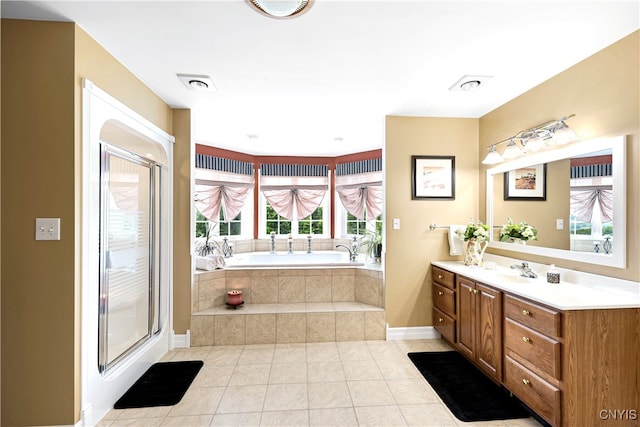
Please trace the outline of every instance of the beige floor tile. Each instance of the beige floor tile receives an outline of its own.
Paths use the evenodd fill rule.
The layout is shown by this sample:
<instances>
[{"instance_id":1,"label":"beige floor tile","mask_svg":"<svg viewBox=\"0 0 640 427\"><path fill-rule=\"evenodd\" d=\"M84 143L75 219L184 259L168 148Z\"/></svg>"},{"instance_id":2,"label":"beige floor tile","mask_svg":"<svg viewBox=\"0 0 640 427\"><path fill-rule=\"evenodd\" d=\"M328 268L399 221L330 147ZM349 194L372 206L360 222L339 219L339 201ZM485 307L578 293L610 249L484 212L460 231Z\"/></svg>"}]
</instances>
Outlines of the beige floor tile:
<instances>
[{"instance_id":1,"label":"beige floor tile","mask_svg":"<svg viewBox=\"0 0 640 427\"><path fill-rule=\"evenodd\" d=\"M378 380L383 379L382 374L375 361L373 359L369 360L342 361L346 379L349 381L354 380Z\"/></svg>"},{"instance_id":2,"label":"beige floor tile","mask_svg":"<svg viewBox=\"0 0 640 427\"><path fill-rule=\"evenodd\" d=\"M213 414L215 413L219 402L225 389L224 387L199 387L197 388L189 388L179 403L169 408L171 408L167 416L183 416L194 415Z\"/></svg>"},{"instance_id":3,"label":"beige floor tile","mask_svg":"<svg viewBox=\"0 0 640 427\"><path fill-rule=\"evenodd\" d=\"M366 342L362 341L347 341L345 342L339 342L336 344L338 349L339 354L342 361L362 361L369 360L373 361L373 357L370 349Z\"/></svg>"},{"instance_id":4,"label":"beige floor tile","mask_svg":"<svg viewBox=\"0 0 640 427\"><path fill-rule=\"evenodd\" d=\"M313 343L307 344L307 362L311 363L314 362L336 362L340 361L340 357L338 351L337 346L335 342L329 342L325 343Z\"/></svg>"},{"instance_id":5,"label":"beige floor tile","mask_svg":"<svg viewBox=\"0 0 640 427\"><path fill-rule=\"evenodd\" d=\"M238 360L238 364L271 364L275 350L275 344L265 344L263 345L247 345L242 352Z\"/></svg>"},{"instance_id":6,"label":"beige floor tile","mask_svg":"<svg viewBox=\"0 0 640 427\"><path fill-rule=\"evenodd\" d=\"M161 426L165 418L163 417L150 417L146 418L141 418L119 419L110 421L109 426L135 426L146 427Z\"/></svg>"},{"instance_id":7,"label":"beige floor tile","mask_svg":"<svg viewBox=\"0 0 640 427\"><path fill-rule=\"evenodd\" d=\"M263 408L264 401L267 385L246 385L244 386L228 386L223 395L218 407L217 413L261 412Z\"/></svg>"},{"instance_id":8,"label":"beige floor tile","mask_svg":"<svg viewBox=\"0 0 640 427\"><path fill-rule=\"evenodd\" d=\"M350 392L347 383L344 381L337 381L333 382L328 382L308 383L309 408L331 408L352 407L353 405Z\"/></svg>"},{"instance_id":9,"label":"beige floor tile","mask_svg":"<svg viewBox=\"0 0 640 427\"><path fill-rule=\"evenodd\" d=\"M226 427L237 426L249 426L254 427L260 425L261 413L259 412L252 413L245 413L223 414L216 414L213 419L211 426L222 426Z\"/></svg>"},{"instance_id":10,"label":"beige floor tile","mask_svg":"<svg viewBox=\"0 0 640 427\"><path fill-rule=\"evenodd\" d=\"M185 427L183 426L197 427L201 426L203 427L208 426L212 423L213 415L191 415L187 416L166 417L160 426L176 426Z\"/></svg>"},{"instance_id":11,"label":"beige floor tile","mask_svg":"<svg viewBox=\"0 0 640 427\"><path fill-rule=\"evenodd\" d=\"M235 367L229 381L229 386L246 385L252 385L267 384L269 377L271 368L271 364L264 364L248 365L237 364Z\"/></svg>"},{"instance_id":12,"label":"beige floor tile","mask_svg":"<svg viewBox=\"0 0 640 427\"><path fill-rule=\"evenodd\" d=\"M119 414L117 420L133 419L142 418L151 418L166 417L169 412L171 408L170 406L160 406L162 407L157 407L137 408L118 410Z\"/></svg>"},{"instance_id":13,"label":"beige floor tile","mask_svg":"<svg viewBox=\"0 0 640 427\"><path fill-rule=\"evenodd\" d=\"M396 403L394 398L385 381L383 380L368 380L366 381L349 381L347 382L351 395L354 406L372 406L395 405Z\"/></svg>"},{"instance_id":14,"label":"beige floor tile","mask_svg":"<svg viewBox=\"0 0 640 427\"><path fill-rule=\"evenodd\" d=\"M286 411L264 412L263 411L260 426L277 426L279 427L286 426L296 427L299 426L309 426L309 415L307 410L288 410Z\"/></svg>"},{"instance_id":15,"label":"beige floor tile","mask_svg":"<svg viewBox=\"0 0 640 427\"><path fill-rule=\"evenodd\" d=\"M218 347L213 347L208 354L205 360L205 366L216 365L235 365L238 361L239 358L242 353L244 346L220 346Z\"/></svg>"},{"instance_id":16,"label":"beige floor tile","mask_svg":"<svg viewBox=\"0 0 640 427\"><path fill-rule=\"evenodd\" d=\"M360 426L403 426L407 425L402 414L397 406L392 406L357 407L354 409Z\"/></svg>"},{"instance_id":17,"label":"beige floor tile","mask_svg":"<svg viewBox=\"0 0 640 427\"><path fill-rule=\"evenodd\" d=\"M387 384L393 395L396 401L399 405L403 405L427 403L437 403L440 401L438 396L424 379L393 379L387 380Z\"/></svg>"},{"instance_id":18,"label":"beige floor tile","mask_svg":"<svg viewBox=\"0 0 640 427\"><path fill-rule=\"evenodd\" d=\"M224 386L228 385L233 370L233 366L211 365L204 365L201 369L190 387L205 387Z\"/></svg>"},{"instance_id":19,"label":"beige floor tile","mask_svg":"<svg viewBox=\"0 0 640 427\"><path fill-rule=\"evenodd\" d=\"M272 364L269 379L269 384L278 384L307 383L307 363L291 363L289 364Z\"/></svg>"},{"instance_id":20,"label":"beige floor tile","mask_svg":"<svg viewBox=\"0 0 640 427\"><path fill-rule=\"evenodd\" d=\"M341 362L316 362L312 363L308 363L308 383L316 382L339 381L345 381L346 378L344 372Z\"/></svg>"},{"instance_id":21,"label":"beige floor tile","mask_svg":"<svg viewBox=\"0 0 640 427\"><path fill-rule=\"evenodd\" d=\"M305 343L293 343L289 344L276 344L273 360L274 365L275 364L306 363L307 359L307 352Z\"/></svg>"},{"instance_id":22,"label":"beige floor tile","mask_svg":"<svg viewBox=\"0 0 640 427\"><path fill-rule=\"evenodd\" d=\"M309 411L310 425L313 426L323 427L330 426L359 426L355 414L354 409L350 407L346 408L336 408L316 409L312 409Z\"/></svg>"},{"instance_id":23,"label":"beige floor tile","mask_svg":"<svg viewBox=\"0 0 640 427\"><path fill-rule=\"evenodd\" d=\"M302 384L270 384L267 388L263 411L279 411L308 409L308 398L307 383Z\"/></svg>"},{"instance_id":24,"label":"beige floor tile","mask_svg":"<svg viewBox=\"0 0 640 427\"><path fill-rule=\"evenodd\" d=\"M450 414L443 404L439 403L432 403L434 404L402 405L401 404L400 409L409 426L441 427L452 426L457 426L456 420Z\"/></svg>"}]
</instances>

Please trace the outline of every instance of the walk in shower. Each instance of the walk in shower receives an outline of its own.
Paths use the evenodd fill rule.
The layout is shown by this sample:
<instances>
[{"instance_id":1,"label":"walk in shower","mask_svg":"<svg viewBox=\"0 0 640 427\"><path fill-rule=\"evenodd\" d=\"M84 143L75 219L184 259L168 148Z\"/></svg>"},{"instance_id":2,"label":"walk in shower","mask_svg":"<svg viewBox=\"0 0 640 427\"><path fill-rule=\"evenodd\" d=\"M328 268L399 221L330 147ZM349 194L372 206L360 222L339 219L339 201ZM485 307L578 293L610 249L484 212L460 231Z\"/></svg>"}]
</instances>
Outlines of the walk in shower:
<instances>
[{"instance_id":1,"label":"walk in shower","mask_svg":"<svg viewBox=\"0 0 640 427\"><path fill-rule=\"evenodd\" d=\"M86 80L83 84L83 109L82 294L82 338L81 342L82 374L82 425L93 425L94 420L99 420L113 407L113 403L154 363L170 349L171 341L172 236L172 150L173 138Z\"/></svg>"}]
</instances>

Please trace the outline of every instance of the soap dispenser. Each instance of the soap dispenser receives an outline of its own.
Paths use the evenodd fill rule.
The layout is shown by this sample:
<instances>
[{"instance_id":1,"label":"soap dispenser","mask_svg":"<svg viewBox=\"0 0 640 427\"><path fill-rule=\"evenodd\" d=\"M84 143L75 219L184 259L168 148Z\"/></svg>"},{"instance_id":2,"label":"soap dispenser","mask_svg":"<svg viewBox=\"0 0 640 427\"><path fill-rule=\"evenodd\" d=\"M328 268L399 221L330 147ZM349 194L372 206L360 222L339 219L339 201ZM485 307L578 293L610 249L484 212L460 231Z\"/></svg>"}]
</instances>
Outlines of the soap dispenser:
<instances>
[{"instance_id":1,"label":"soap dispenser","mask_svg":"<svg viewBox=\"0 0 640 427\"><path fill-rule=\"evenodd\" d=\"M560 274L556 269L554 264L551 264L549 269L547 273L547 282L556 284L560 283Z\"/></svg>"}]
</instances>

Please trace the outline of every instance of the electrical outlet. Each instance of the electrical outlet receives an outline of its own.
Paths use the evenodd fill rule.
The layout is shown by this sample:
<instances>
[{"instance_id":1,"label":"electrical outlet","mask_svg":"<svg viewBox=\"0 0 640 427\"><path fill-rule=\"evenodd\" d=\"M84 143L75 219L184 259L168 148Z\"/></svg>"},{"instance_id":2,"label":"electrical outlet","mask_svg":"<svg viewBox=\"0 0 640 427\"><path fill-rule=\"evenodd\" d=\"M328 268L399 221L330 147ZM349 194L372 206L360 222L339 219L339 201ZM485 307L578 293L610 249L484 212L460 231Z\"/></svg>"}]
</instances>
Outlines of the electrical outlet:
<instances>
[{"instance_id":1,"label":"electrical outlet","mask_svg":"<svg viewBox=\"0 0 640 427\"><path fill-rule=\"evenodd\" d=\"M36 218L35 240L60 240L60 218Z\"/></svg>"},{"instance_id":2,"label":"electrical outlet","mask_svg":"<svg viewBox=\"0 0 640 427\"><path fill-rule=\"evenodd\" d=\"M556 226L557 230L562 230L564 228L563 219L557 219L556 222Z\"/></svg>"}]
</instances>

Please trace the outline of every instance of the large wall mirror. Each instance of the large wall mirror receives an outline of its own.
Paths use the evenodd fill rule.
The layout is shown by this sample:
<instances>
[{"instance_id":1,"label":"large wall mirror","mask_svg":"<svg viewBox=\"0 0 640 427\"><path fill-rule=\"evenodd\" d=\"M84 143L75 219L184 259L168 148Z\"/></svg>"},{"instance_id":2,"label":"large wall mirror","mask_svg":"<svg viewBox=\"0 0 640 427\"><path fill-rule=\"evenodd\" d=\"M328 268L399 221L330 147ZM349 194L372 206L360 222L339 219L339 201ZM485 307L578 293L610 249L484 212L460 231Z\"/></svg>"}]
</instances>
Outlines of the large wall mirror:
<instances>
[{"instance_id":1,"label":"large wall mirror","mask_svg":"<svg viewBox=\"0 0 640 427\"><path fill-rule=\"evenodd\" d=\"M525 156L499 165L487 170L486 176L487 210L487 221L492 231L489 247L530 254L626 269L626 138L621 136L577 142L568 146ZM537 238L523 243L500 241L500 231L510 218L516 224L524 221L537 229Z\"/></svg>"}]
</instances>

